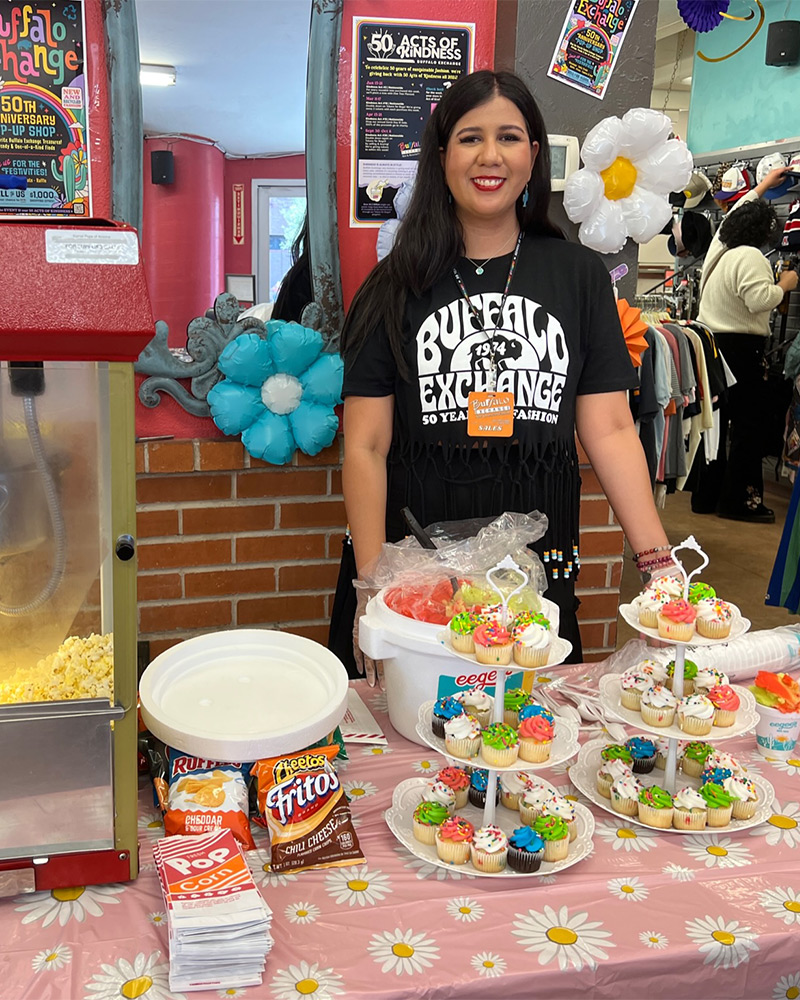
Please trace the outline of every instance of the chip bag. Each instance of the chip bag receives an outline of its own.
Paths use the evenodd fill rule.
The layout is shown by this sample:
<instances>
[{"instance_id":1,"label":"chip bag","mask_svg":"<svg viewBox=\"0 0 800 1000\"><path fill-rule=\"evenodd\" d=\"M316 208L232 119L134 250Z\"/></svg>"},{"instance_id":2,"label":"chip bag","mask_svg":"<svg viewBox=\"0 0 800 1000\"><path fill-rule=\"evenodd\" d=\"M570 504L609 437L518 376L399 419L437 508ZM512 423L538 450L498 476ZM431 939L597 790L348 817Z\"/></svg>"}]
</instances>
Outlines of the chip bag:
<instances>
[{"instance_id":1,"label":"chip bag","mask_svg":"<svg viewBox=\"0 0 800 1000\"><path fill-rule=\"evenodd\" d=\"M271 870L276 873L306 869L347 866L365 861L352 822L347 800L332 762L338 751L338 746L324 746L257 761L251 772L257 779L258 821L269 829L271 842Z\"/></svg>"}]
</instances>

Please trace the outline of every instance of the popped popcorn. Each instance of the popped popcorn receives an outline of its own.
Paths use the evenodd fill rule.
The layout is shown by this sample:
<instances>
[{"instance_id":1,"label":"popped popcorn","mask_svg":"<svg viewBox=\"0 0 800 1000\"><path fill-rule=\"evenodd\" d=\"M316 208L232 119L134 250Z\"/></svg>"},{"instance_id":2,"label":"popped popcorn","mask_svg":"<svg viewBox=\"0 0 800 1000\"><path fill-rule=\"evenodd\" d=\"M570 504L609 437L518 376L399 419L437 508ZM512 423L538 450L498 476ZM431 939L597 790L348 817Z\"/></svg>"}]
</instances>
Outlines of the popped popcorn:
<instances>
[{"instance_id":1,"label":"popped popcorn","mask_svg":"<svg viewBox=\"0 0 800 1000\"><path fill-rule=\"evenodd\" d=\"M41 659L34 668L19 668L6 681L0 681L0 703L19 703L78 699L85 698L105 698L113 702L113 634L99 635L93 633L87 637L70 636L61 645L57 651Z\"/></svg>"}]
</instances>

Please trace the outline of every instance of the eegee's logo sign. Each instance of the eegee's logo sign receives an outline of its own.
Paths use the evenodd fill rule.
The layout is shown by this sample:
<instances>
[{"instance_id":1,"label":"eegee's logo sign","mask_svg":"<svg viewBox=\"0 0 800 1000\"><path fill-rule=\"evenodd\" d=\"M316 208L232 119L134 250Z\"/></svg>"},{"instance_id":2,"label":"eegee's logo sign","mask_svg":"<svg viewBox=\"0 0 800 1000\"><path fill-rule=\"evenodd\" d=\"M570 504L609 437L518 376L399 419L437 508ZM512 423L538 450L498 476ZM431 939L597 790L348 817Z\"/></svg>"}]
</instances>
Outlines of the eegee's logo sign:
<instances>
[{"instance_id":1,"label":"eegee's logo sign","mask_svg":"<svg viewBox=\"0 0 800 1000\"><path fill-rule=\"evenodd\" d=\"M467 672L454 676L440 675L438 681L437 699L453 695L461 691L477 687L483 689L487 694L494 695L497 678L497 671L487 669ZM517 671L506 675L505 689L522 686L523 676L522 672Z\"/></svg>"}]
</instances>

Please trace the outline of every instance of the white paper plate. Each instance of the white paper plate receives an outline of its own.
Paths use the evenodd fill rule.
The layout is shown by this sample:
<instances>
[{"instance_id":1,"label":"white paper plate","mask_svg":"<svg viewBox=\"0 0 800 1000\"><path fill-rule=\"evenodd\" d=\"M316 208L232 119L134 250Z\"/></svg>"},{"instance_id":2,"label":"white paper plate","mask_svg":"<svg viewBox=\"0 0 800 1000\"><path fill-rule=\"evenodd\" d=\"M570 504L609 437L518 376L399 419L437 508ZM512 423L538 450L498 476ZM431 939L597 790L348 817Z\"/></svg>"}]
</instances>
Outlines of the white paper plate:
<instances>
[{"instance_id":1,"label":"white paper plate","mask_svg":"<svg viewBox=\"0 0 800 1000\"><path fill-rule=\"evenodd\" d=\"M577 760L570 768L568 774L571 781L591 802L617 818L633 824L668 833L684 834L711 833L732 833L759 825L770 818L775 795L773 786L759 775L747 774L758 789L759 800L756 812L752 818L745 820L733 820L726 827L707 827L701 831L654 828L640 822L637 817L628 817L614 811L610 802L597 791L596 778L601 762L600 754L607 741L603 739L583 744ZM656 768L648 774L635 774L636 778L645 786L657 784L664 788L664 771ZM685 775L678 771L676 775L676 789L692 786L699 789L702 779Z\"/></svg>"},{"instance_id":2,"label":"white paper plate","mask_svg":"<svg viewBox=\"0 0 800 1000\"><path fill-rule=\"evenodd\" d=\"M740 707L736 714L736 721L732 726L726 727L714 726L709 734L702 736L695 736L682 730L675 721L670 727L656 727L647 725L643 720L640 712L628 709L621 705L619 679L622 674L608 674L601 677L599 683L602 705L624 722L638 729L663 737L672 737L683 740L701 739L710 743L741 735L755 727L759 718L754 697L748 689L738 685L730 685L740 698Z\"/></svg>"},{"instance_id":3,"label":"white paper plate","mask_svg":"<svg viewBox=\"0 0 800 1000\"><path fill-rule=\"evenodd\" d=\"M416 732L425 743L445 756L460 763L495 771L523 771L543 769L568 760L579 751L578 724L572 720L555 716L554 735L549 759L542 763L531 763L518 758L512 765L500 767L486 763L481 752L476 756L468 760L454 757L447 751L444 739L434 735L431 728L432 712L435 701L426 701L420 708Z\"/></svg>"},{"instance_id":4,"label":"white paper plate","mask_svg":"<svg viewBox=\"0 0 800 1000\"><path fill-rule=\"evenodd\" d=\"M572 645L569 641L558 636L554 636L551 642L547 663L541 666L533 667L520 666L513 660L504 668L509 672L543 670L561 664L572 651ZM451 633L449 628L442 630L437 636L438 640L452 655L456 656L482 671L493 669L496 665L487 665L479 663L474 653L465 653L454 649L451 643Z\"/></svg>"},{"instance_id":5,"label":"white paper plate","mask_svg":"<svg viewBox=\"0 0 800 1000\"><path fill-rule=\"evenodd\" d=\"M384 814L387 824L394 835L412 854L433 865L475 876L493 878L526 878L536 875L547 875L571 867L591 854L593 849L592 839L595 827L594 819L590 811L580 803L574 803L576 813L577 837L569 846L569 854L565 860L557 862L543 862L536 873L520 873L507 868L500 873L488 873L475 869L469 861L463 865L454 865L439 859L435 845L422 844L413 835L413 812L420 803L424 789L430 783L425 777L404 780L394 789L392 805ZM523 825L518 812L497 804L495 823L508 835ZM477 829L483 825L483 810L469 803L458 810L458 814L473 823Z\"/></svg>"},{"instance_id":6,"label":"white paper plate","mask_svg":"<svg viewBox=\"0 0 800 1000\"><path fill-rule=\"evenodd\" d=\"M723 639L714 639L703 637L696 633L689 642L684 644L689 648L700 646L716 646L730 642L747 633L751 626L750 620L744 617L736 606L727 602L733 610L733 614L730 635ZM658 640L662 643L669 645L684 645L660 636L657 628L650 628L642 626L639 622L638 613L634 605L629 603L620 605L619 612L627 623L641 634Z\"/></svg>"},{"instance_id":7,"label":"white paper plate","mask_svg":"<svg viewBox=\"0 0 800 1000\"><path fill-rule=\"evenodd\" d=\"M139 689L142 717L150 732L171 746L204 759L241 762L301 749L329 734L345 715L349 680L344 666L332 652L310 639L274 630L242 629L205 634L183 642L158 655L143 672Z\"/></svg>"}]
</instances>

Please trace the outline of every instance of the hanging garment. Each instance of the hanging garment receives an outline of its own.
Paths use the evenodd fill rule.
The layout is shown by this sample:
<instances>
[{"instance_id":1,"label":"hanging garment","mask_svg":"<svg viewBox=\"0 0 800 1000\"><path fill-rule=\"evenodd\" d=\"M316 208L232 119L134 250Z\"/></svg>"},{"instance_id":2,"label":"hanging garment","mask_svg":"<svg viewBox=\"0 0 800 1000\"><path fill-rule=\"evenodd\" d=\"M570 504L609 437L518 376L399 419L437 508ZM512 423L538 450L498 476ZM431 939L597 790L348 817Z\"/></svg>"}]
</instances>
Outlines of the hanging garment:
<instances>
[{"instance_id":1,"label":"hanging garment","mask_svg":"<svg viewBox=\"0 0 800 1000\"><path fill-rule=\"evenodd\" d=\"M786 607L793 614L800 612L800 476L796 476L793 490L765 601L766 605Z\"/></svg>"}]
</instances>

